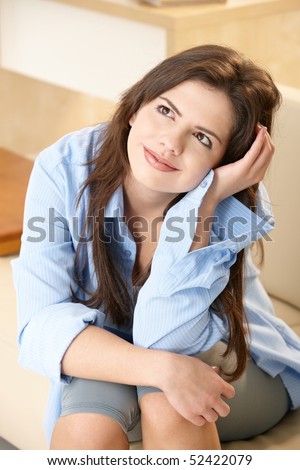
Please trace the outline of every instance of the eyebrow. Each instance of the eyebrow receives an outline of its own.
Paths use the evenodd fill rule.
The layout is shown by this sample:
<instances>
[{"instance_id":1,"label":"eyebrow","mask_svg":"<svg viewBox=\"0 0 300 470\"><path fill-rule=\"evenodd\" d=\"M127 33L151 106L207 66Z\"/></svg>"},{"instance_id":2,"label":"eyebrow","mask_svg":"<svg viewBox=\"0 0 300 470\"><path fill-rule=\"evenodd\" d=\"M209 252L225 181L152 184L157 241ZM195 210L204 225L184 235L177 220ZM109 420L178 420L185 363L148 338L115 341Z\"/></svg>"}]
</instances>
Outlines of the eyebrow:
<instances>
[{"instance_id":1,"label":"eyebrow","mask_svg":"<svg viewBox=\"0 0 300 470\"><path fill-rule=\"evenodd\" d=\"M200 126L195 126L196 129L207 133L213 136L217 139L220 144L222 144L222 142L218 135L214 132L204 127ZM182 117L182 114L174 104L174 103L167 98L163 96L160 96L158 97L168 103L169 106L175 111L178 116Z\"/></svg>"}]
</instances>

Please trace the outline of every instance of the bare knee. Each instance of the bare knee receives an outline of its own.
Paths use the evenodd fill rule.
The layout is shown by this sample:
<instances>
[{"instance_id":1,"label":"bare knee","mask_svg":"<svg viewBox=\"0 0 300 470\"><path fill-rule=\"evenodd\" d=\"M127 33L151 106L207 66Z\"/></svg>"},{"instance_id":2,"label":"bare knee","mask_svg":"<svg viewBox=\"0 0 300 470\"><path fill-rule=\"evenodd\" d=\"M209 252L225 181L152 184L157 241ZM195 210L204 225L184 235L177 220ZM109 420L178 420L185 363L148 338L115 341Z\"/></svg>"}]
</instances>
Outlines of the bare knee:
<instances>
[{"instance_id":1,"label":"bare knee","mask_svg":"<svg viewBox=\"0 0 300 470\"><path fill-rule=\"evenodd\" d=\"M50 449L53 450L65 450L69 449L76 450L102 450L100 449L123 450L128 449L129 446L127 437L118 423L111 418L103 415L90 413L76 413L59 418L56 424L52 435Z\"/></svg>"},{"instance_id":2,"label":"bare knee","mask_svg":"<svg viewBox=\"0 0 300 470\"><path fill-rule=\"evenodd\" d=\"M155 393L150 393L143 396L140 402L141 414L142 419L142 423L149 425L153 425L157 429L158 424L159 426L160 432L166 431L167 432L171 429L178 426L182 425L186 420L171 406L163 393L157 392L153 392Z\"/></svg>"},{"instance_id":3,"label":"bare knee","mask_svg":"<svg viewBox=\"0 0 300 470\"><path fill-rule=\"evenodd\" d=\"M140 401L143 444L144 449L203 449L220 449L220 444L218 434L214 423L207 423L203 426L199 427L184 418L172 407L163 393L156 392L142 396Z\"/></svg>"}]
</instances>

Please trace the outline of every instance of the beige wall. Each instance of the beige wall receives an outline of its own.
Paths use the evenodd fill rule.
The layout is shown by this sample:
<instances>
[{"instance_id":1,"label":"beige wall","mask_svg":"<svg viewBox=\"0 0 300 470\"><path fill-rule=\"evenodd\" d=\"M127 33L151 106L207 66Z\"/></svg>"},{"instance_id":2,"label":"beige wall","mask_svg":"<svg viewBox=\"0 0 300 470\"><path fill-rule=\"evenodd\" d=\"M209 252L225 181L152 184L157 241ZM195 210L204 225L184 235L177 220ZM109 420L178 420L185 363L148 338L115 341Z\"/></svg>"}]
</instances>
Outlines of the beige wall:
<instances>
[{"instance_id":1,"label":"beige wall","mask_svg":"<svg viewBox=\"0 0 300 470\"><path fill-rule=\"evenodd\" d=\"M113 107L113 98L134 82L132 77L143 73L165 56L199 43L212 42L225 44L235 47L271 71L276 82L300 88L300 0L228 0L223 4L214 5L159 9L126 0L112 0L100 2L96 0L55 0L44 2L37 0L0 0L0 49L0 145L25 155L35 155L43 148L67 132L108 119ZM98 73L111 83L111 91L94 72L95 64ZM102 48L104 43L107 61L94 61L95 56L103 59ZM112 28L112 21L116 21L117 28ZM79 81L75 87L74 80L75 75ZM84 66L79 62L85 59ZM111 29L112 37L107 34ZM60 75L64 71L64 80ZM119 57L114 53L119 50ZM104 34L106 41L101 40Z\"/></svg>"},{"instance_id":2,"label":"beige wall","mask_svg":"<svg viewBox=\"0 0 300 470\"><path fill-rule=\"evenodd\" d=\"M197 25L193 24L176 34L172 34L168 41L171 46L168 50L170 54L198 44L207 43L216 43L230 46L239 50L256 62L267 68L277 82L300 88L300 0L297 9L284 12L277 11L272 8L265 14L255 16L255 12L243 17L239 11L232 11L222 20L222 15L213 23Z\"/></svg>"},{"instance_id":3,"label":"beige wall","mask_svg":"<svg viewBox=\"0 0 300 470\"><path fill-rule=\"evenodd\" d=\"M73 90L114 101L119 99L120 94L155 64L167 56L194 45L209 42L225 44L236 48L268 68L277 82L300 87L300 0L227 0L223 3L215 3L168 8L155 8L136 0L0 0L0 66L9 70Z\"/></svg>"},{"instance_id":4,"label":"beige wall","mask_svg":"<svg viewBox=\"0 0 300 470\"><path fill-rule=\"evenodd\" d=\"M82 1L83 8L49 0L0 0L0 66L9 70L73 90L114 101L119 99L119 95L134 82L138 80L143 73L165 57L165 30L161 27L114 15L99 11L93 11L87 7L88 2Z\"/></svg>"},{"instance_id":5,"label":"beige wall","mask_svg":"<svg viewBox=\"0 0 300 470\"><path fill-rule=\"evenodd\" d=\"M26 156L34 156L41 150L64 134L73 130L100 122L109 118L114 106L112 102L69 90L5 70L0 68L0 146L5 147Z\"/></svg>"}]
</instances>

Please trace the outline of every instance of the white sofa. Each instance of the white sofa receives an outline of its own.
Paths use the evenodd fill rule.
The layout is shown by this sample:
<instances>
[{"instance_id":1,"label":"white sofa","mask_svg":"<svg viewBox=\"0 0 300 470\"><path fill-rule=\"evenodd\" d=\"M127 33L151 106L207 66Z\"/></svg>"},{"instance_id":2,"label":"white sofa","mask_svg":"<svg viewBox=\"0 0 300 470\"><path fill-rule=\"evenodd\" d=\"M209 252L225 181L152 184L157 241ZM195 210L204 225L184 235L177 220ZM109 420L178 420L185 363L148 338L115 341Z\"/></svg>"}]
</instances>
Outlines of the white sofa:
<instances>
[{"instance_id":1,"label":"white sofa","mask_svg":"<svg viewBox=\"0 0 300 470\"><path fill-rule=\"evenodd\" d=\"M299 133L300 111L300 90L281 86L284 102L278 116L275 137L277 148L272 167L266 181L274 208L277 225L272 235L273 242L265 243L265 266L262 271L262 280L273 301L278 316L282 317L300 336L300 254L298 239L300 231L299 210L299 195L298 190L300 167L300 144ZM0 435L19 449L47 449L43 428L44 413L47 401L48 385L47 379L32 372L21 369L16 362L18 354L16 344L17 323L15 294L12 282L10 262L13 256L0 257L0 312L1 320L0 343L0 368L2 377L0 391ZM300 449L300 410L289 413L282 422L268 432L251 440L230 442L224 445L224 449ZM132 449L141 449L141 442L132 444Z\"/></svg>"}]
</instances>

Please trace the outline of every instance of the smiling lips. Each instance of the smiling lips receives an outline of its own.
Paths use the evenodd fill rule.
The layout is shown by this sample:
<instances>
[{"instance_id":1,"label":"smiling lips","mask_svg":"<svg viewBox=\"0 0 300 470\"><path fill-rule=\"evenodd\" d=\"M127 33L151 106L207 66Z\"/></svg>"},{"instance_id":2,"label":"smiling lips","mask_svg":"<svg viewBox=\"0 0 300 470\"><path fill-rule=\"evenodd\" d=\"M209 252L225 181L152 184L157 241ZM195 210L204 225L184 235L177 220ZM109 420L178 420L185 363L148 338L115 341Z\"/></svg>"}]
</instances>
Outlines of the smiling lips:
<instances>
[{"instance_id":1,"label":"smiling lips","mask_svg":"<svg viewBox=\"0 0 300 470\"><path fill-rule=\"evenodd\" d=\"M165 159L159 155L150 150L145 147L144 148L144 153L146 161L153 167L158 170L166 172L178 171L178 169L173 166Z\"/></svg>"}]
</instances>

